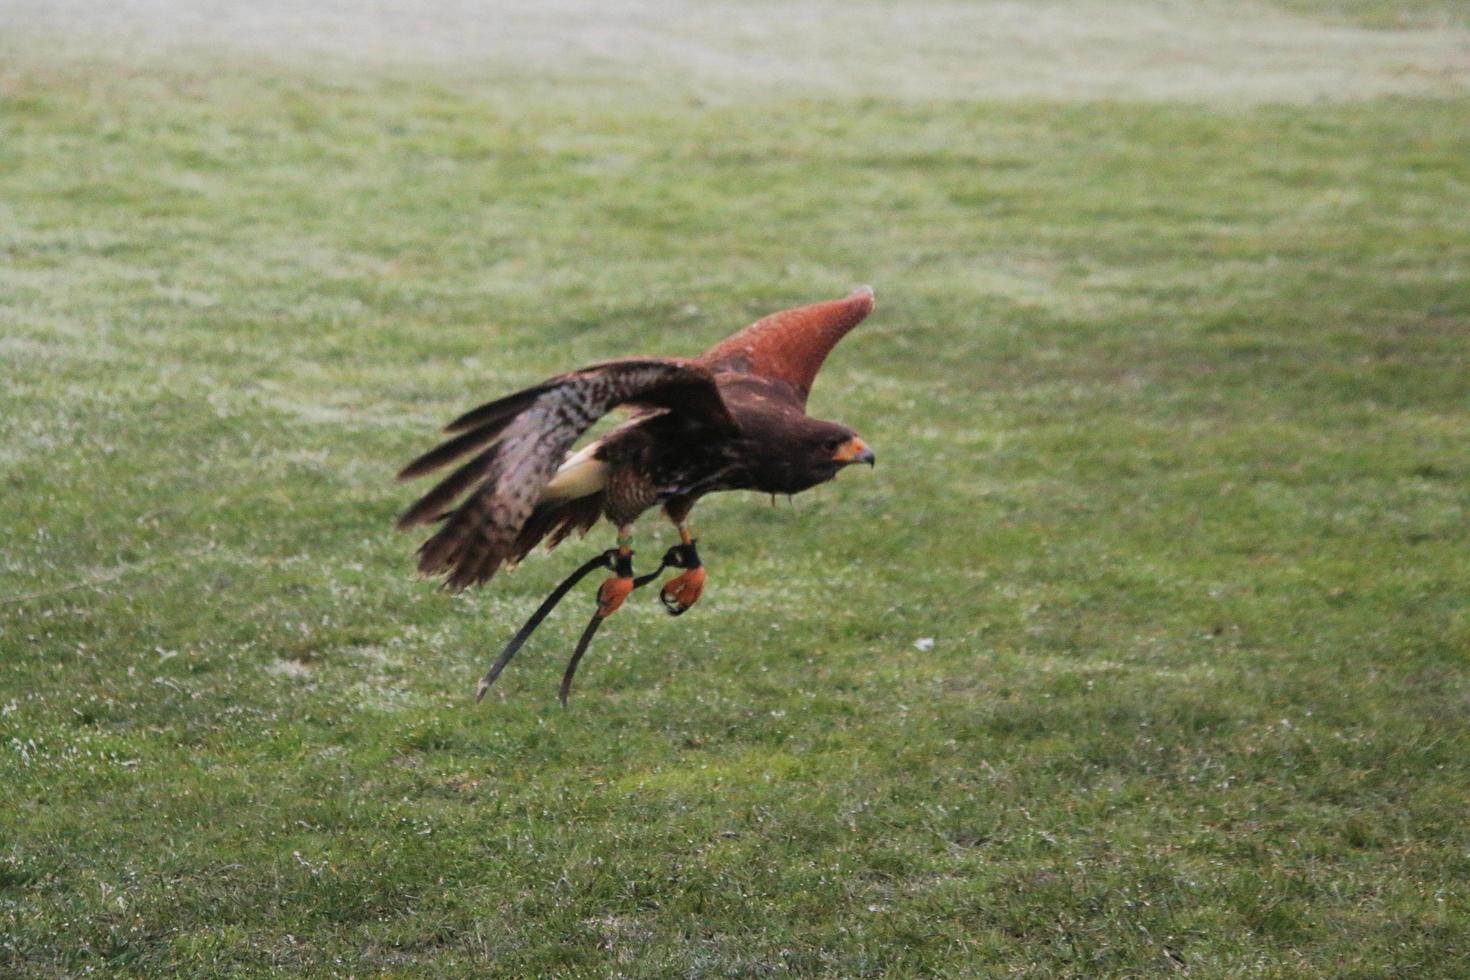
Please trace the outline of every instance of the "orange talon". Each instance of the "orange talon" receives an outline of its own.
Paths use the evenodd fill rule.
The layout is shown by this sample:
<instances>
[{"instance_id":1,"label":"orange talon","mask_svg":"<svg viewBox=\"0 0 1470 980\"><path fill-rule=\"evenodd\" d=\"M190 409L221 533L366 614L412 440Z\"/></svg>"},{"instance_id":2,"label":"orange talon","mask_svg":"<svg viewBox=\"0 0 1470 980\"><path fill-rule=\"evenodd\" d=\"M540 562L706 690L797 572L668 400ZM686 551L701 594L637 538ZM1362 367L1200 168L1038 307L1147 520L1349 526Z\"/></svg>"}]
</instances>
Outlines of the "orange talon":
<instances>
[{"instance_id":1,"label":"orange talon","mask_svg":"<svg viewBox=\"0 0 1470 980\"><path fill-rule=\"evenodd\" d=\"M631 576L623 577L614 576L604 581L599 589L597 597L597 617L604 618L609 616L619 608L634 589L634 581Z\"/></svg>"},{"instance_id":2,"label":"orange talon","mask_svg":"<svg viewBox=\"0 0 1470 980\"><path fill-rule=\"evenodd\" d=\"M686 611L696 603L702 594L706 576L704 566L696 566L671 579L663 585L660 596L662 602L671 615L679 615Z\"/></svg>"}]
</instances>

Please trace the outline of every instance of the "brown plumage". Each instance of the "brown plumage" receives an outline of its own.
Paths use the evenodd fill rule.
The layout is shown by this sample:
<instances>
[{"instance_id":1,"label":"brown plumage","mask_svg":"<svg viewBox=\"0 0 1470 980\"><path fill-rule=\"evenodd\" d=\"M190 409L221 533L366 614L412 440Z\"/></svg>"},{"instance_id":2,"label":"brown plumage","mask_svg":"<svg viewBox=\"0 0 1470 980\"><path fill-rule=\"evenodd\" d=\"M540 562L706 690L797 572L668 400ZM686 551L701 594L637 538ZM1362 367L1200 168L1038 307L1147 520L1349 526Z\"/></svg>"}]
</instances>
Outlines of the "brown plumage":
<instances>
[{"instance_id":1,"label":"brown plumage","mask_svg":"<svg viewBox=\"0 0 1470 980\"><path fill-rule=\"evenodd\" d=\"M399 476L410 479L470 456L401 517L399 527L444 522L419 550L419 569L426 575L444 574L446 586L454 591L487 581L502 567L516 563L543 540L552 548L571 533L586 533L602 516L623 528L659 501L687 538L685 523L694 504L705 493L736 488L790 495L830 479L846 464L873 461L873 454L848 427L808 417L804 409L815 376L833 346L873 309L873 292L865 286L845 298L768 315L693 360L640 358L611 361L564 374L474 409L445 427L456 436L410 463ZM574 455L568 451L596 420L618 406L632 409L634 417Z\"/></svg>"}]
</instances>

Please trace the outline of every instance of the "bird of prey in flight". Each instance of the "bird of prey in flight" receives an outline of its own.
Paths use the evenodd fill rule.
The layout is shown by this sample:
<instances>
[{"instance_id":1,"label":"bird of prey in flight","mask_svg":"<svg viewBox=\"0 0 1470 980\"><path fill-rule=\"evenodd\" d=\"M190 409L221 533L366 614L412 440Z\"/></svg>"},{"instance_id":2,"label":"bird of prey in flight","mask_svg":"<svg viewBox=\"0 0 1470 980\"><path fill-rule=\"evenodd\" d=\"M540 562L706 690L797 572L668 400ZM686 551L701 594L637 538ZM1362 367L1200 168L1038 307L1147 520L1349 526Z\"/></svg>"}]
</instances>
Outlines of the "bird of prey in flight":
<instances>
[{"instance_id":1,"label":"bird of prey in flight","mask_svg":"<svg viewBox=\"0 0 1470 980\"><path fill-rule=\"evenodd\" d=\"M704 494L730 489L789 496L830 480L847 465L875 462L874 452L848 426L808 416L805 405L815 376L834 345L873 310L873 291L865 285L844 298L770 314L692 359L643 357L614 360L567 373L473 409L445 427L455 436L407 465L399 479L414 478L470 456L402 515L398 526L441 525L418 550L418 568L425 576L445 575L445 586L453 592L489 581L499 569L515 565L543 540L552 549L574 531L584 534L603 517L617 528L617 546L589 561L560 587L509 645L479 685L481 697L530 632L578 579L598 566L614 571L597 592L597 607L563 679L564 704L577 663L599 624L659 571L635 578L632 566L634 521L657 504L677 528L681 543L668 550L658 571L670 565L683 571L662 586L661 599L672 615L684 613L701 597L706 577L689 524L692 508ZM616 407L630 410L631 418L575 452L571 447L593 423Z\"/></svg>"}]
</instances>

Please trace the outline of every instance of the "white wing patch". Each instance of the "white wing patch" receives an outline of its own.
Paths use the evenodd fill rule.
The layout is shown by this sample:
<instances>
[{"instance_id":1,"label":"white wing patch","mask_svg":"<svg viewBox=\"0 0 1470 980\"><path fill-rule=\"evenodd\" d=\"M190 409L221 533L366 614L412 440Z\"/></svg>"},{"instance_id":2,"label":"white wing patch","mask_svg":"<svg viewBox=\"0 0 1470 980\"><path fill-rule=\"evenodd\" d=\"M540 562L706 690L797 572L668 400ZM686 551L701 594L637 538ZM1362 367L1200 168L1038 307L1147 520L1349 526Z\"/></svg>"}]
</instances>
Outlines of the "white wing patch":
<instances>
[{"instance_id":1,"label":"white wing patch","mask_svg":"<svg viewBox=\"0 0 1470 980\"><path fill-rule=\"evenodd\" d=\"M569 454L542 492L540 502L561 501L576 499L601 491L606 487L608 479L608 467L606 462L594 458L594 453L602 445L600 440L591 443L575 453Z\"/></svg>"}]
</instances>

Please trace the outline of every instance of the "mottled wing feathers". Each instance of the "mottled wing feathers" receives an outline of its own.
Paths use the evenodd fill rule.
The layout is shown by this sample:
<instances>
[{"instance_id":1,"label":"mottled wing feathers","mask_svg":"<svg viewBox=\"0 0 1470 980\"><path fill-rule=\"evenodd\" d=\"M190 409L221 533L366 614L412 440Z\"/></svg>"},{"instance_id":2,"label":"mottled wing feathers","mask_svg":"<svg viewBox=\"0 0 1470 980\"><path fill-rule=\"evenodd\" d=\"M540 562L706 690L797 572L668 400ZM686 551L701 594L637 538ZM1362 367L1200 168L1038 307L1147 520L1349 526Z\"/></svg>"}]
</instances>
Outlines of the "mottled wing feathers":
<instances>
[{"instance_id":1,"label":"mottled wing feathers","mask_svg":"<svg viewBox=\"0 0 1470 980\"><path fill-rule=\"evenodd\" d=\"M489 471L498 452L498 446L492 446L458 468L417 501L398 520L398 529L407 529L416 525L433 522L447 516L446 509L470 486L479 482ZM399 477L405 479L427 471L422 468L414 470L412 463ZM448 454L440 453L441 458L437 466L448 460Z\"/></svg>"},{"instance_id":2,"label":"mottled wing feathers","mask_svg":"<svg viewBox=\"0 0 1470 980\"><path fill-rule=\"evenodd\" d=\"M517 415L540 395L563 380L562 376L498 399L472 409L446 425L444 432L464 432L468 430L479 430L493 426L502 427Z\"/></svg>"},{"instance_id":3,"label":"mottled wing feathers","mask_svg":"<svg viewBox=\"0 0 1470 980\"><path fill-rule=\"evenodd\" d=\"M874 302L873 289L864 285L844 299L803 306L769 315L713 347L693 362L711 369L748 373L788 383L794 387L803 406L821 366L834 346L872 311Z\"/></svg>"},{"instance_id":4,"label":"mottled wing feathers","mask_svg":"<svg viewBox=\"0 0 1470 980\"><path fill-rule=\"evenodd\" d=\"M567 374L469 412L448 427L463 434L408 465L403 475L414 476L445 464L488 442L490 447L463 465L411 507L399 522L402 527L435 521L467 489L470 495L448 515L444 524L419 550L419 570L427 575L447 573L446 586L455 591L488 580L516 550L515 545L543 490L575 441L600 417L619 404L661 408L687 413L692 422L723 431L734 426L708 370L688 362L656 359L631 359L605 363Z\"/></svg>"}]
</instances>

